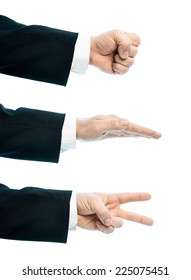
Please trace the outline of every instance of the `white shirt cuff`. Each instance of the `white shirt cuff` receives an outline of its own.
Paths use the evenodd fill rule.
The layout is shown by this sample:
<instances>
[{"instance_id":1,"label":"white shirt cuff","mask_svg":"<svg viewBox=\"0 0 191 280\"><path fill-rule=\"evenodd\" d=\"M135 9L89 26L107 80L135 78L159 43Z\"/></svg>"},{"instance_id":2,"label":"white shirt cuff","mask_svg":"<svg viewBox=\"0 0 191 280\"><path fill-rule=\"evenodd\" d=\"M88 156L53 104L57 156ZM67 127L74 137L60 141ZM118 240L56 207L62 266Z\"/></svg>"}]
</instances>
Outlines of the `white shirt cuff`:
<instances>
[{"instance_id":1,"label":"white shirt cuff","mask_svg":"<svg viewBox=\"0 0 191 280\"><path fill-rule=\"evenodd\" d=\"M69 149L74 149L76 146L76 117L72 116L65 115L64 126L63 124L62 134L61 145L60 152L63 152Z\"/></svg>"},{"instance_id":2,"label":"white shirt cuff","mask_svg":"<svg viewBox=\"0 0 191 280\"><path fill-rule=\"evenodd\" d=\"M87 69L89 64L90 48L90 36L89 36L82 34L78 34L77 42L76 43L74 53L73 60L71 68L71 71L80 74L84 74Z\"/></svg>"},{"instance_id":3,"label":"white shirt cuff","mask_svg":"<svg viewBox=\"0 0 191 280\"><path fill-rule=\"evenodd\" d=\"M69 230L74 230L76 228L77 222L77 213L76 198L76 193L74 192L73 191L71 196L70 203L70 208L69 223Z\"/></svg>"}]
</instances>

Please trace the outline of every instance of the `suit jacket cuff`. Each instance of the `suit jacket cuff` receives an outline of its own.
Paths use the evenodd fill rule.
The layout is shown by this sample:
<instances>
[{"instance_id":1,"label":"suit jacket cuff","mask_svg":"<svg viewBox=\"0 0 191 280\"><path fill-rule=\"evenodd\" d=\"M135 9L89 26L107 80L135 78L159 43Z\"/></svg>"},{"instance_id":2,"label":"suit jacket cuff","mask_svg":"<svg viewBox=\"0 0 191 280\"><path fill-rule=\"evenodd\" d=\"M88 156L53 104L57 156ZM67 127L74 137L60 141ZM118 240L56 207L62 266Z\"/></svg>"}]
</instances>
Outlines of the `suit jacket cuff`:
<instances>
[{"instance_id":1,"label":"suit jacket cuff","mask_svg":"<svg viewBox=\"0 0 191 280\"><path fill-rule=\"evenodd\" d=\"M20 190L10 189L0 183L0 209L1 207L0 216L0 238L20 240L36 241L57 242L65 243L67 240L69 216L69 210L71 191L54 190L30 187L27 187Z\"/></svg>"},{"instance_id":2,"label":"suit jacket cuff","mask_svg":"<svg viewBox=\"0 0 191 280\"><path fill-rule=\"evenodd\" d=\"M45 111L31 109L25 108L20 108L16 110L7 109L0 105L0 112L1 116L0 127L0 156L5 157L17 159L30 160L52 162L58 162L60 153L61 141L62 129L65 117L65 114L56 113Z\"/></svg>"}]
</instances>

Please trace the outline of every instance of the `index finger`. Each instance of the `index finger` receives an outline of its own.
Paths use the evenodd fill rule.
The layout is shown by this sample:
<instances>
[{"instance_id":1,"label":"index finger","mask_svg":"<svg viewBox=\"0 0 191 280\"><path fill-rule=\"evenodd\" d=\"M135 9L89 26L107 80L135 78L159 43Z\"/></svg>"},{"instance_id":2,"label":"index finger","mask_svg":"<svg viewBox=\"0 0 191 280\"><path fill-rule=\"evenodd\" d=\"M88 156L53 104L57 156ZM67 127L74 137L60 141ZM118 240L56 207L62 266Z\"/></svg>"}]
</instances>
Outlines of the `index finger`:
<instances>
[{"instance_id":1,"label":"index finger","mask_svg":"<svg viewBox=\"0 0 191 280\"><path fill-rule=\"evenodd\" d=\"M151 194L144 192L137 192L135 193L131 192L133 193L125 192L127 193L119 193L114 195L118 197L117 198L120 204L124 204L130 202L142 201L146 201L151 199Z\"/></svg>"},{"instance_id":2,"label":"index finger","mask_svg":"<svg viewBox=\"0 0 191 280\"><path fill-rule=\"evenodd\" d=\"M141 40L139 36L137 34L125 32L126 35L128 36L132 43L132 45L137 46L139 46L141 42Z\"/></svg>"},{"instance_id":3,"label":"index finger","mask_svg":"<svg viewBox=\"0 0 191 280\"><path fill-rule=\"evenodd\" d=\"M161 137L161 133L157 132L156 131L149 128L146 128L136 124L129 122L127 126L126 125L126 130L134 133L140 135L138 136L143 136L145 137L157 139Z\"/></svg>"}]
</instances>

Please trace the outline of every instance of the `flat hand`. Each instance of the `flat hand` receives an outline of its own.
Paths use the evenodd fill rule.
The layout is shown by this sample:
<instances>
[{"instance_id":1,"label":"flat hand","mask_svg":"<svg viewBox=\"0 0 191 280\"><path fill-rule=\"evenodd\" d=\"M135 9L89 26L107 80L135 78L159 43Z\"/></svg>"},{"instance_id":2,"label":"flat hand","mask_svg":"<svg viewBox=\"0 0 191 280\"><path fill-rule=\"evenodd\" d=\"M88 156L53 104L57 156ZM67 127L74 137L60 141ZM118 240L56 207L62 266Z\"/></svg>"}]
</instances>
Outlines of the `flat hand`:
<instances>
[{"instance_id":1,"label":"flat hand","mask_svg":"<svg viewBox=\"0 0 191 280\"><path fill-rule=\"evenodd\" d=\"M114 115L103 116L99 115L101 116L97 116L87 119L82 119L78 118L77 121L76 135L78 140L89 141L100 140L108 138L125 137L141 137L152 138L157 139L161 137L160 133L148 128L143 127L139 125L135 124L132 123L127 120Z\"/></svg>"},{"instance_id":2,"label":"flat hand","mask_svg":"<svg viewBox=\"0 0 191 280\"><path fill-rule=\"evenodd\" d=\"M138 201L145 201L151 198L150 194L146 193L121 193L115 194L95 193L91 194L91 193L86 194L80 193L82 194L77 194L77 202L78 222L78 226L79 226L85 229L94 230L100 230L105 233L109 233L113 232L115 228L121 227L123 223L122 219L132 221L146 225L152 225L153 221L151 218L124 210L120 208L121 204Z\"/></svg>"},{"instance_id":3,"label":"flat hand","mask_svg":"<svg viewBox=\"0 0 191 280\"><path fill-rule=\"evenodd\" d=\"M140 46L140 39L138 35L121 31L122 30L113 30L91 38L90 59L90 64L94 65L104 71L108 73L114 73L123 74L127 72L129 68L134 62L134 57L136 56L138 49L139 44Z\"/></svg>"}]
</instances>

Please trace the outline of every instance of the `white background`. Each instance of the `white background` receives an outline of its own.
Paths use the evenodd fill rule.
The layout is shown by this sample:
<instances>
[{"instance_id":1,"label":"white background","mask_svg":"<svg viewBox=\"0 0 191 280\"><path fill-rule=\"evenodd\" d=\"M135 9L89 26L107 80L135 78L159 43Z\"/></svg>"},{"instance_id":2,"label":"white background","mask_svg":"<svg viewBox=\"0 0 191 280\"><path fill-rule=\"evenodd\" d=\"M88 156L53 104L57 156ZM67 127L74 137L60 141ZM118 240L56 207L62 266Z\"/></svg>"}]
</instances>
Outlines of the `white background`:
<instances>
[{"instance_id":1,"label":"white background","mask_svg":"<svg viewBox=\"0 0 191 280\"><path fill-rule=\"evenodd\" d=\"M121 76L108 75L90 66L85 75L71 74L67 88L53 85L0 75L0 101L5 107L15 109L22 106L60 112L69 112L81 117L88 117L98 114L108 114L113 113L137 123L160 131L163 135L160 140L136 139L118 139L86 144L77 143L77 149L63 154L58 165L54 164L20 161L0 158L0 181L13 188L28 186L63 189L74 189L79 192L86 191L120 192L131 191L146 191L152 194L151 201L126 205L125 208L150 216L156 221L152 227L126 222L123 227L110 235L78 229L74 232L69 232L68 244L41 243L0 240L0 278L4 280L17 279L62 279L61 276L37 277L22 276L22 269L28 265L33 268L45 267L54 268L64 267L75 268L78 264L83 268L103 268L115 270L115 266L168 266L170 276L135 276L130 279L190 279L190 269L191 229L190 222L190 172L191 144L190 121L191 117L190 106L190 73L191 25L189 0L174 1L130 0L62 1L58 0L48 1L0 0L1 13L19 22L27 24L39 24L94 35L116 28L139 34L142 41L135 63L127 75ZM109 279L128 278L128 276L117 276L113 274L106 276L75 277L79 279ZM75 279L74 275L68 279Z\"/></svg>"}]
</instances>

